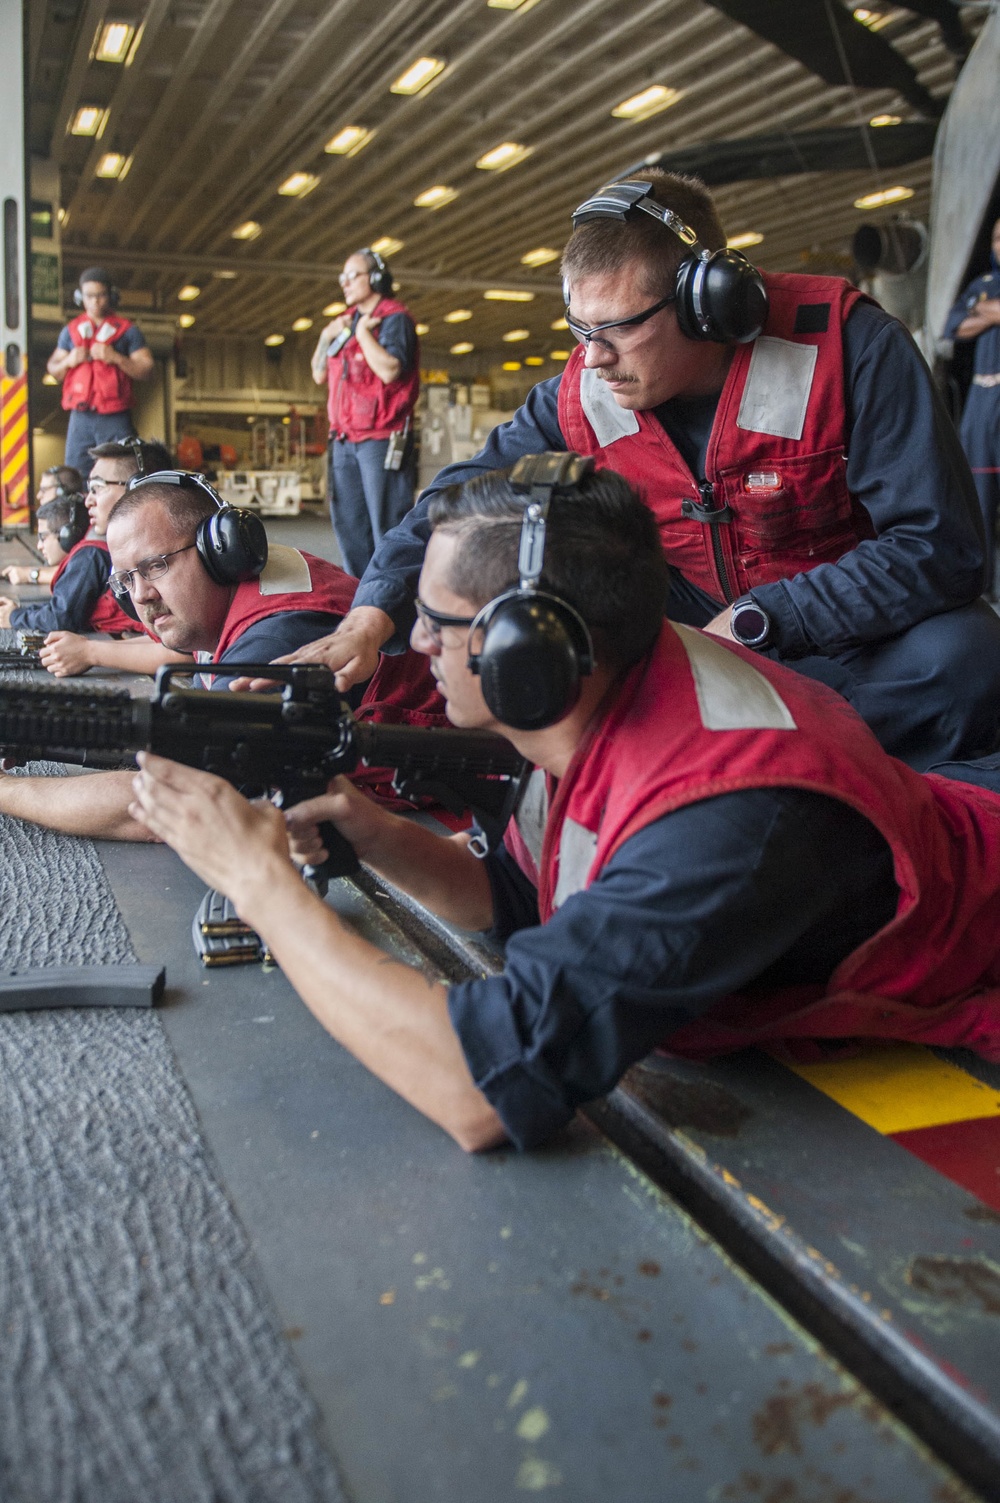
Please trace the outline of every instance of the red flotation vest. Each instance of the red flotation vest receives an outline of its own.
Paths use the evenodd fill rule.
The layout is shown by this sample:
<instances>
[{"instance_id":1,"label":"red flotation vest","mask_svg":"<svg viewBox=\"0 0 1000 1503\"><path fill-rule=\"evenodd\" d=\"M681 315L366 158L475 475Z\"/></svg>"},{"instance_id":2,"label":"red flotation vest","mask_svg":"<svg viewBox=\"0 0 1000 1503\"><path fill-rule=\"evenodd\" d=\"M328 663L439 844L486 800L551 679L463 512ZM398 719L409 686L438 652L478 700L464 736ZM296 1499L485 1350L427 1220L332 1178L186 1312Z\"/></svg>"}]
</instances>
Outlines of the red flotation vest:
<instances>
[{"instance_id":1,"label":"red flotation vest","mask_svg":"<svg viewBox=\"0 0 1000 1503\"><path fill-rule=\"evenodd\" d=\"M757 787L798 787L831 796L857 810L879 830L892 850L900 894L896 918L839 964L827 985L786 989L764 997L731 996L663 1041L669 1051L697 1055L737 1049L764 1038L877 1036L967 1047L1000 1060L1000 797L977 787L914 771L883 752L870 730L842 699L823 686L690 627L666 625L655 648L611 694L555 790L537 774L507 845L529 876L538 873L539 907L543 923L569 895L588 886L628 837L674 809L728 792Z\"/></svg>"},{"instance_id":2,"label":"red flotation vest","mask_svg":"<svg viewBox=\"0 0 1000 1503\"><path fill-rule=\"evenodd\" d=\"M842 342L842 324L863 294L840 278L765 273L770 309L763 333L751 344L737 345L718 404L706 456L706 488L703 492L654 412L621 410L595 370L585 370L583 345L574 350L559 387L558 421L568 447L625 476L656 516L668 559L691 582L720 602L737 598L754 586L776 581L836 559L876 534L866 511L850 497L846 477L847 411Z\"/></svg>"},{"instance_id":3,"label":"red flotation vest","mask_svg":"<svg viewBox=\"0 0 1000 1503\"><path fill-rule=\"evenodd\" d=\"M87 360L67 371L64 377L61 402L65 410L89 409L101 414L111 414L129 410L132 404L132 381L118 366L103 361ZM132 321L112 313L106 314L97 327L85 312L72 320L67 327L73 345L89 349L96 342L112 344L132 326Z\"/></svg>"},{"instance_id":4,"label":"red flotation vest","mask_svg":"<svg viewBox=\"0 0 1000 1503\"><path fill-rule=\"evenodd\" d=\"M369 366L354 334L327 364L329 385L328 412L331 433L341 435L351 442L386 438L395 431L400 431L411 416L419 394L420 380L418 343L412 368L390 383L383 382ZM392 298L380 298L371 316L383 319L393 314L408 313L406 306Z\"/></svg>"},{"instance_id":5,"label":"red flotation vest","mask_svg":"<svg viewBox=\"0 0 1000 1503\"><path fill-rule=\"evenodd\" d=\"M99 631L111 635L142 632L143 628L138 621L128 615L119 605L112 591L108 587L99 596L92 609L87 626L88 630ZM97 549L107 557L107 575L110 576L111 564L107 542L102 538L89 534L74 546L57 567L51 582L51 589L54 590L70 559L84 549Z\"/></svg>"}]
</instances>

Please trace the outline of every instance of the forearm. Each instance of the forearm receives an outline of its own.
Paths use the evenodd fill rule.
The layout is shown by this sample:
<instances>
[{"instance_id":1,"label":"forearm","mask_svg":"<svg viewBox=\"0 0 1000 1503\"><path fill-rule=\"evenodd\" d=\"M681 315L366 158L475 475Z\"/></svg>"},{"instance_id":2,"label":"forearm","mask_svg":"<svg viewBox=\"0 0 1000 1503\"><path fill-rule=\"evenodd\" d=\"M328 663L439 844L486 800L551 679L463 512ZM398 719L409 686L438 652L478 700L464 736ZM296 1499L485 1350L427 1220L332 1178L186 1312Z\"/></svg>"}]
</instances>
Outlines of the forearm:
<instances>
[{"instance_id":1,"label":"forearm","mask_svg":"<svg viewBox=\"0 0 1000 1503\"><path fill-rule=\"evenodd\" d=\"M152 842L156 839L146 827L133 820L127 809L132 798L132 771L95 773L76 777L0 776L0 812L65 834L98 838Z\"/></svg>"},{"instance_id":2,"label":"forearm","mask_svg":"<svg viewBox=\"0 0 1000 1503\"><path fill-rule=\"evenodd\" d=\"M953 338L962 341L975 339L993 325L993 320L975 311L963 320L956 329Z\"/></svg>"},{"instance_id":3,"label":"forearm","mask_svg":"<svg viewBox=\"0 0 1000 1503\"><path fill-rule=\"evenodd\" d=\"M61 382L69 368L72 352L57 348L49 358L46 367L47 372Z\"/></svg>"},{"instance_id":4,"label":"forearm","mask_svg":"<svg viewBox=\"0 0 1000 1503\"><path fill-rule=\"evenodd\" d=\"M382 347L370 330L358 327L355 336L369 366L374 373L385 385L398 379L402 369L400 360Z\"/></svg>"},{"instance_id":5,"label":"forearm","mask_svg":"<svg viewBox=\"0 0 1000 1503\"><path fill-rule=\"evenodd\" d=\"M304 887L291 862L272 856L255 870L251 886L241 893L231 893L242 918L262 936L295 990L327 1031L370 1070L417 1109L446 1130L463 1148L471 1151L499 1144L505 1137L499 1118L474 1084L448 1014L446 987L416 970L394 960L348 930L330 909Z\"/></svg>"},{"instance_id":6,"label":"forearm","mask_svg":"<svg viewBox=\"0 0 1000 1503\"><path fill-rule=\"evenodd\" d=\"M465 930L484 931L492 927L494 920L492 891L484 864L468 851L468 835L442 837L422 826L381 810L385 824L379 824L379 838L372 841L360 855L367 865L447 922Z\"/></svg>"},{"instance_id":7,"label":"forearm","mask_svg":"<svg viewBox=\"0 0 1000 1503\"><path fill-rule=\"evenodd\" d=\"M328 379L327 364L328 353L332 340L322 335L318 342L311 359L311 370L314 381L317 385L325 385Z\"/></svg>"},{"instance_id":8,"label":"forearm","mask_svg":"<svg viewBox=\"0 0 1000 1503\"><path fill-rule=\"evenodd\" d=\"M147 347L142 347L130 355L116 354L116 363L131 380L142 381L149 377L152 372L154 365L152 354Z\"/></svg>"},{"instance_id":9,"label":"forearm","mask_svg":"<svg viewBox=\"0 0 1000 1503\"><path fill-rule=\"evenodd\" d=\"M87 654L91 662L91 666L115 669L143 674L154 675L159 667L166 664L187 664L194 670L195 664L192 655L173 651L159 643L145 637L129 641L121 641L106 637L87 641Z\"/></svg>"}]
</instances>

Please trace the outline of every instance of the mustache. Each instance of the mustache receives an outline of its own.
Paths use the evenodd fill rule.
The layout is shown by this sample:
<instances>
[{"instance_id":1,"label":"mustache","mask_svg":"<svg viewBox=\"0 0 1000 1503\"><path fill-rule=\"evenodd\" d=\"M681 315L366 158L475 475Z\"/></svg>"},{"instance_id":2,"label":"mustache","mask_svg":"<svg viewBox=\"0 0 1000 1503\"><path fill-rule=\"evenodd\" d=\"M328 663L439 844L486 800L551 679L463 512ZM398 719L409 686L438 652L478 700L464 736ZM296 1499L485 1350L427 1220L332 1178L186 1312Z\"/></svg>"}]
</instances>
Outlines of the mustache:
<instances>
[{"instance_id":1,"label":"mustache","mask_svg":"<svg viewBox=\"0 0 1000 1503\"><path fill-rule=\"evenodd\" d=\"M631 373L623 371L607 371L600 368L597 372L599 379L606 382L633 383L637 382L638 377Z\"/></svg>"}]
</instances>

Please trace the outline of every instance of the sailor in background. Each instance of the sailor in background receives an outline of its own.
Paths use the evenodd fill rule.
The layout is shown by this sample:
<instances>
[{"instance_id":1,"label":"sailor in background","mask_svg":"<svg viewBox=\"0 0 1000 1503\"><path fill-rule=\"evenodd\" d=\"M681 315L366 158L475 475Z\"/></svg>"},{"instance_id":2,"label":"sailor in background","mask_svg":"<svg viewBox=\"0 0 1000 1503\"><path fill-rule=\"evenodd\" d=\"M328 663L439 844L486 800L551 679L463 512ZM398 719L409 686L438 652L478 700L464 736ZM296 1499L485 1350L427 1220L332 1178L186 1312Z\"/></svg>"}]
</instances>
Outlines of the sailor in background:
<instances>
[{"instance_id":1,"label":"sailor in background","mask_svg":"<svg viewBox=\"0 0 1000 1503\"><path fill-rule=\"evenodd\" d=\"M332 521L345 570L360 578L385 533L397 525L413 505L415 478L413 458L413 413L419 393L419 346L414 323L406 307L392 296L393 276L378 252L366 247L349 256L339 278L347 309L323 329L312 358L312 373L317 385L327 384L330 445L328 486Z\"/></svg>"},{"instance_id":2,"label":"sailor in background","mask_svg":"<svg viewBox=\"0 0 1000 1503\"><path fill-rule=\"evenodd\" d=\"M995 597L994 562L998 508L1000 504L1000 222L999 218L993 226L989 272L974 279L964 290L953 306L945 327L944 336L959 341L974 341L974 371L960 425L960 436L971 466L983 514L987 540L987 593Z\"/></svg>"},{"instance_id":3,"label":"sailor in background","mask_svg":"<svg viewBox=\"0 0 1000 1503\"><path fill-rule=\"evenodd\" d=\"M55 350L47 362L48 373L63 383L62 405L70 414L65 456L66 464L74 467L87 479L93 463L90 448L135 435L132 419L133 382L146 379L153 371L153 358L137 325L116 312L119 294L106 270L94 266L82 272L73 300L84 310L63 327Z\"/></svg>"}]
</instances>

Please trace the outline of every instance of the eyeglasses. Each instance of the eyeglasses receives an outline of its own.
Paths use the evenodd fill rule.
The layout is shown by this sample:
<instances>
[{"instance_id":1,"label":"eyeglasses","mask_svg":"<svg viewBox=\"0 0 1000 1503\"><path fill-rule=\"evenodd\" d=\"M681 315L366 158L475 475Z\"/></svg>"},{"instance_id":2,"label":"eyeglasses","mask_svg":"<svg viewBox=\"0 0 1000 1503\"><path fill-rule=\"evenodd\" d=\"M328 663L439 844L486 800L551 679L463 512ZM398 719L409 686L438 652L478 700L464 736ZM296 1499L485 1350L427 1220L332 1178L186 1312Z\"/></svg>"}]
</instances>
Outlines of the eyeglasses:
<instances>
[{"instance_id":1,"label":"eyeglasses","mask_svg":"<svg viewBox=\"0 0 1000 1503\"><path fill-rule=\"evenodd\" d=\"M417 614L426 633L436 647L442 646L442 628L451 626L468 630L478 617L465 617L452 615L433 610L417 597L414 603Z\"/></svg>"},{"instance_id":2,"label":"eyeglasses","mask_svg":"<svg viewBox=\"0 0 1000 1503\"><path fill-rule=\"evenodd\" d=\"M589 346L592 341L603 347L615 352L618 346L617 342L595 337L605 331L613 329L627 329L637 327L645 323L661 310L676 301L676 293L671 293L639 314L626 319L611 321L590 327L577 322L566 310L566 322L568 327L578 341Z\"/></svg>"},{"instance_id":3,"label":"eyeglasses","mask_svg":"<svg viewBox=\"0 0 1000 1503\"><path fill-rule=\"evenodd\" d=\"M121 482L108 480L101 477L91 478L88 482L88 492L97 497L101 496L107 489L112 488L125 489L127 482Z\"/></svg>"},{"instance_id":4,"label":"eyeglasses","mask_svg":"<svg viewBox=\"0 0 1000 1503\"><path fill-rule=\"evenodd\" d=\"M39 531L37 534L36 541L40 548L47 539L55 535L51 532L44 532Z\"/></svg>"},{"instance_id":5,"label":"eyeglasses","mask_svg":"<svg viewBox=\"0 0 1000 1503\"><path fill-rule=\"evenodd\" d=\"M345 287L352 281L360 277L368 277L369 272L361 270L341 273L338 278L339 283L341 287Z\"/></svg>"},{"instance_id":6,"label":"eyeglasses","mask_svg":"<svg viewBox=\"0 0 1000 1503\"><path fill-rule=\"evenodd\" d=\"M195 542L180 548L144 561L130 570L112 572L109 578L109 585L115 595L123 597L131 592L138 577L148 582L165 575L170 566L169 560L179 554L197 547Z\"/></svg>"}]
</instances>

